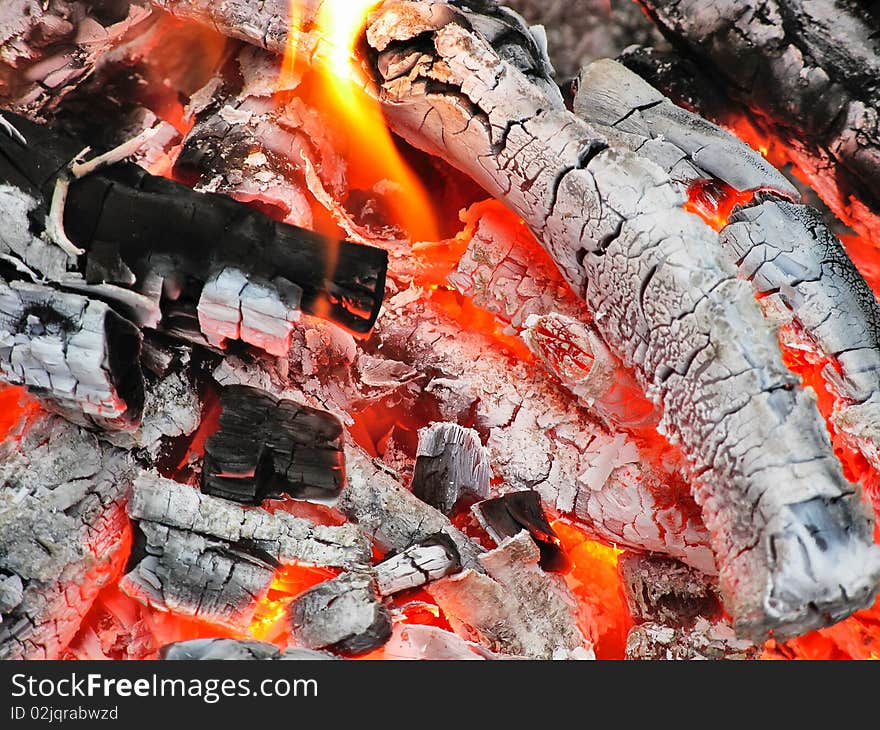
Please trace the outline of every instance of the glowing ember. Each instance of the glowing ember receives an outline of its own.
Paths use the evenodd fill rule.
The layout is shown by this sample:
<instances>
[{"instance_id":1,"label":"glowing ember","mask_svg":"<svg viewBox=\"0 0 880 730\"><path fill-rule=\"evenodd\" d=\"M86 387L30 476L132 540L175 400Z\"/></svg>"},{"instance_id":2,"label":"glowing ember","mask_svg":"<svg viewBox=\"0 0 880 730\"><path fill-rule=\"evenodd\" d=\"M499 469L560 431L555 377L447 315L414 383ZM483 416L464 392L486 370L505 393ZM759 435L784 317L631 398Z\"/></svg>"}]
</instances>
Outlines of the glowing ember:
<instances>
[{"instance_id":1,"label":"glowing ember","mask_svg":"<svg viewBox=\"0 0 880 730\"><path fill-rule=\"evenodd\" d=\"M686 210L699 216L710 226L718 232L727 225L731 214L738 205L745 205L751 202L754 196L753 192L738 192L730 186L718 180L701 180L691 184L688 189L689 201L683 206Z\"/></svg>"},{"instance_id":2,"label":"glowing ember","mask_svg":"<svg viewBox=\"0 0 880 730\"><path fill-rule=\"evenodd\" d=\"M594 642L595 652L598 659L624 659L627 633L633 624L624 599L617 568L618 558L623 551L589 539L584 533L569 523L562 520L555 520L551 524L571 562L571 569L563 576L578 600L578 621L582 629Z\"/></svg>"}]
</instances>

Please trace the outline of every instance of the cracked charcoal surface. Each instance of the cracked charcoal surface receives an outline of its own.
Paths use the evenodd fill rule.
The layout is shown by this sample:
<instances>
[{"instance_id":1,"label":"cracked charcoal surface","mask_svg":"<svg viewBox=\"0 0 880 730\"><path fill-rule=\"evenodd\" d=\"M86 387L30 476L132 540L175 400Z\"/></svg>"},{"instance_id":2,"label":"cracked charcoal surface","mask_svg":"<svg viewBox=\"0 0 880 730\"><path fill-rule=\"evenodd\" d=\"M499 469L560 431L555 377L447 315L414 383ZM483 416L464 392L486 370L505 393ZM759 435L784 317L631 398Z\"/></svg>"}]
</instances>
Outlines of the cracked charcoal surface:
<instances>
[{"instance_id":1,"label":"cracked charcoal surface","mask_svg":"<svg viewBox=\"0 0 880 730\"><path fill-rule=\"evenodd\" d=\"M37 413L26 422L21 440L9 438L0 448L0 574L5 576L0 583L0 655L1 659L57 659L73 638L99 591L119 574L126 557L128 524L123 504L130 491L136 470L130 455L100 442L94 435L58 417Z\"/></svg>"},{"instance_id":2,"label":"cracked charcoal surface","mask_svg":"<svg viewBox=\"0 0 880 730\"><path fill-rule=\"evenodd\" d=\"M720 601L715 586L702 574L675 560L659 556L626 553L619 558L618 569L630 614L636 622L652 622L676 628L692 625L698 617L714 620L720 613Z\"/></svg>"},{"instance_id":3,"label":"cracked charcoal surface","mask_svg":"<svg viewBox=\"0 0 880 730\"><path fill-rule=\"evenodd\" d=\"M338 509L381 546L387 550L402 551L439 533L451 539L459 553L461 564L465 567L478 567L477 557L483 552L482 548L454 526L444 514L420 500L398 482L394 473L369 457L364 451L355 445L346 444L347 482L338 502Z\"/></svg>"},{"instance_id":4,"label":"cracked charcoal surface","mask_svg":"<svg viewBox=\"0 0 880 730\"><path fill-rule=\"evenodd\" d=\"M136 481L128 510L142 536L143 548L135 554L138 560L119 584L125 593L147 604L179 613L203 618L239 630L252 620L257 600L266 594L278 565L295 563L344 567L367 565L370 558L370 543L354 525L322 526L280 511L273 514L259 508L246 508L200 493L193 488L150 474L141 474Z\"/></svg>"},{"instance_id":5,"label":"cracked charcoal surface","mask_svg":"<svg viewBox=\"0 0 880 730\"><path fill-rule=\"evenodd\" d=\"M141 334L137 328L102 302L40 284L14 280L7 282L0 275L0 378L9 383L26 386L36 395L57 403L60 408L80 414L85 424L111 429L130 429L140 422L144 407L144 382L140 366Z\"/></svg>"},{"instance_id":6,"label":"cracked charcoal surface","mask_svg":"<svg viewBox=\"0 0 880 730\"><path fill-rule=\"evenodd\" d=\"M829 385L847 403L868 405L853 411L843 404L839 409L850 413L837 419L846 422L843 432L851 433L857 447L875 466L878 443L870 439L870 424L877 421L877 403L880 397L880 307L867 283L816 210L764 192L734 212L718 237L723 249L743 277L751 281L760 296L776 294L820 352L842 371ZM733 135L674 105L655 89L615 61L605 60L588 65L581 73L573 109L587 121L600 125L615 145L652 156L675 179L688 183L714 176L739 191L775 191L795 200L796 193L762 157Z\"/></svg>"},{"instance_id":7,"label":"cracked charcoal surface","mask_svg":"<svg viewBox=\"0 0 880 730\"><path fill-rule=\"evenodd\" d=\"M747 282L740 281L720 250L717 236L700 219L683 211L685 193L652 162L633 153L610 148L600 133L565 110L559 97L498 57L490 44L456 20L462 16L449 6L420 2L387 2L373 18L366 37L377 52L383 105L392 127L410 142L457 165L519 213L550 252L573 287L585 298L601 331L664 409L661 427L689 453L698 481L696 496L712 536L726 606L741 633L758 638L773 630L779 636L801 633L871 603L880 582L880 555L871 543L871 519L856 488L847 482L831 449L825 427L811 399L783 365L774 333L763 319ZM422 33L420 45L405 43Z\"/></svg>"},{"instance_id":8,"label":"cracked charcoal surface","mask_svg":"<svg viewBox=\"0 0 880 730\"><path fill-rule=\"evenodd\" d=\"M773 134L789 143L820 195L839 216L876 241L880 231L880 199L876 190L880 174L880 55L880 24L867 5L856 0L753 0L747 4L733 0L640 0L664 34L677 46L708 68L729 94L749 108Z\"/></svg>"},{"instance_id":9,"label":"cracked charcoal surface","mask_svg":"<svg viewBox=\"0 0 880 730\"><path fill-rule=\"evenodd\" d=\"M485 443L494 475L499 482L489 496L499 496L506 491L537 490L547 505L576 519L583 529L609 542L672 555L705 572L715 573L715 563L708 545L708 535L686 485L676 471L676 458L668 448L657 454L646 444L625 433L604 428L587 410L573 403L571 396L525 363L507 357L483 334L465 331L433 304L410 298L406 290L388 301L374 333L383 354L404 360L413 367L435 373L425 386L425 393L438 402L443 420L470 419Z\"/></svg>"},{"instance_id":10,"label":"cracked charcoal surface","mask_svg":"<svg viewBox=\"0 0 880 730\"><path fill-rule=\"evenodd\" d=\"M441 533L392 556L387 558L375 567L377 585L379 594L386 596L423 585L460 570L461 564L456 545L446 536Z\"/></svg>"}]
</instances>

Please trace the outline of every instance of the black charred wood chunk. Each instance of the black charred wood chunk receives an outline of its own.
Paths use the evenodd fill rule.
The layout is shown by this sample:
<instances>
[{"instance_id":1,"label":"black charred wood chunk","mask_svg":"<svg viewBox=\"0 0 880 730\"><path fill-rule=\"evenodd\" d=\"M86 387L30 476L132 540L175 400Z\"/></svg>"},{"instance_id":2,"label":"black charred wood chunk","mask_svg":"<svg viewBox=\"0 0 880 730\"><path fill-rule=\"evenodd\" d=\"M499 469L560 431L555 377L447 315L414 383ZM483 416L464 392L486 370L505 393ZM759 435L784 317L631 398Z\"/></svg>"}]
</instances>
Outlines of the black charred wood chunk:
<instances>
[{"instance_id":1,"label":"black charred wood chunk","mask_svg":"<svg viewBox=\"0 0 880 730\"><path fill-rule=\"evenodd\" d=\"M380 600L375 580L370 574L351 571L322 583L305 592L293 601L290 611L291 627L297 643L309 649L325 649L347 655L363 654L381 646L390 638L392 628L390 614Z\"/></svg>"},{"instance_id":2,"label":"black charred wood chunk","mask_svg":"<svg viewBox=\"0 0 880 730\"><path fill-rule=\"evenodd\" d=\"M472 510L479 521L495 542L499 544L508 538L513 537L526 529L540 550L540 566L546 570L555 571L565 571L569 566L569 562L558 537L549 522L543 509L539 493L533 490L512 492L501 497L483 501L473 505Z\"/></svg>"},{"instance_id":3,"label":"black charred wood chunk","mask_svg":"<svg viewBox=\"0 0 880 730\"><path fill-rule=\"evenodd\" d=\"M259 389L247 386L228 386L222 392L220 398L221 411L218 430L207 439L202 477L202 492L247 504L260 504L264 499L286 495L297 498L330 499L338 494L344 482L343 426L332 414L297 404L293 401L277 398Z\"/></svg>"},{"instance_id":4,"label":"black charred wood chunk","mask_svg":"<svg viewBox=\"0 0 880 730\"><path fill-rule=\"evenodd\" d=\"M225 272L237 272L259 291L258 301L225 302L230 308L257 307L251 318L258 322L279 317L277 311L300 310L332 321L360 334L371 331L383 301L388 253L378 248L332 239L302 228L276 221L257 209L220 194L199 193L178 182L150 174L135 164L120 162L70 181L63 217L64 230L71 241L85 252L77 260L78 271L66 273L89 285L108 284L148 294L151 280L163 282L164 302L182 298L198 299L203 288ZM0 129L0 184L10 185L38 205L29 214L33 235L42 235L57 180L67 175L66 166L86 145L54 130L1 110L2 121L25 137L27 144ZM267 305L266 299L277 305L267 312L258 307ZM263 336L272 336L273 326Z\"/></svg>"}]
</instances>

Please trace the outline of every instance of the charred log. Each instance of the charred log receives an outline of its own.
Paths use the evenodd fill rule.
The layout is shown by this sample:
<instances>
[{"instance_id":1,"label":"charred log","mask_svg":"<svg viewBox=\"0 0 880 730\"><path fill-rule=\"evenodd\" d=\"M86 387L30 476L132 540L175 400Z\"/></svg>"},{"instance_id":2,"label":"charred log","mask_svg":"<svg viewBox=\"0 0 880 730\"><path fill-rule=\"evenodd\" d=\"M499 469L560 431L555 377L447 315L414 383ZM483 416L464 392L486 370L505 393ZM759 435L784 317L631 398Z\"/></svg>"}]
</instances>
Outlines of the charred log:
<instances>
[{"instance_id":1,"label":"charred log","mask_svg":"<svg viewBox=\"0 0 880 730\"><path fill-rule=\"evenodd\" d=\"M844 478L817 408L783 364L773 329L765 323L748 284L737 280L733 266L724 259L714 231L684 210L685 190L643 156L613 148L600 132L565 110L556 88L534 81L535 63L524 70L502 58L453 6L413 2L388 2L372 16L366 38L377 54L378 92L391 126L408 141L457 165L518 212L548 249L573 287L585 298L602 333L663 409L661 428L681 445L692 461L697 482L695 493L712 536L726 606L744 636L793 635L841 618L872 602L880 582L880 555L871 541L871 521L857 489ZM785 444L783 454L767 445Z\"/></svg>"},{"instance_id":2,"label":"charred log","mask_svg":"<svg viewBox=\"0 0 880 730\"><path fill-rule=\"evenodd\" d=\"M346 567L368 564L370 555L369 543L354 526L333 527L316 525L303 518L295 518L284 512L271 513L258 508L246 508L200 493L193 488L145 473L138 478L128 510L143 537L140 549L135 552L132 568L119 584L123 591L146 604L240 629L252 620L257 600L266 594L278 565L296 563Z\"/></svg>"},{"instance_id":3,"label":"charred log","mask_svg":"<svg viewBox=\"0 0 880 730\"><path fill-rule=\"evenodd\" d=\"M823 357L835 365L824 373L830 388L839 398L836 417L854 445L876 468L879 439L869 424L876 422L880 384L880 307L867 283L815 209L783 200L771 192L741 197L740 205L725 221L722 217L719 243L744 278L752 282L761 300L772 295L788 310L794 323ZM674 105L658 91L616 62L605 60L590 65L580 73L573 107L580 116L604 130L617 146L648 154L675 179L690 185L705 180L724 183L739 194L755 190L786 192L786 181L761 156L731 134ZM788 198L796 197L793 189L787 189Z\"/></svg>"},{"instance_id":4,"label":"charred log","mask_svg":"<svg viewBox=\"0 0 880 730\"><path fill-rule=\"evenodd\" d=\"M797 0L762 0L745 4L731 0L718 0L708 3L691 0L639 0L668 39L707 67L730 95L745 105L774 136L781 137L794 150L797 163L807 172L823 199L840 217L875 241L880 233L880 200L877 195L877 182L880 177L880 89L876 82L880 69L877 40L878 22L865 5L848 0L804 2Z\"/></svg>"},{"instance_id":5,"label":"charred log","mask_svg":"<svg viewBox=\"0 0 880 730\"><path fill-rule=\"evenodd\" d=\"M487 456L477 433L472 429L467 429L453 423L435 423L419 431L419 441L412 481L410 487L412 493L423 501L448 515L464 492L483 498L488 495L490 470Z\"/></svg>"},{"instance_id":6,"label":"charred log","mask_svg":"<svg viewBox=\"0 0 880 730\"><path fill-rule=\"evenodd\" d=\"M656 408L646 397L632 375L610 351L591 322L586 304L575 295L554 264L529 231L514 214L494 200L473 206L464 215L468 245L455 270L447 278L448 282L482 309L489 311L508 326L506 331L520 336L539 362L588 408L597 412L611 425L628 428L655 425L658 417Z\"/></svg>"},{"instance_id":7,"label":"charred log","mask_svg":"<svg viewBox=\"0 0 880 730\"><path fill-rule=\"evenodd\" d=\"M449 538L456 546L462 567L479 567L477 560L483 549L454 526L445 515L423 502L399 484L393 472L370 458L356 446L346 445L347 481L338 504L340 511L351 520L382 547L388 550L403 551L440 533Z\"/></svg>"},{"instance_id":8,"label":"charred log","mask_svg":"<svg viewBox=\"0 0 880 730\"><path fill-rule=\"evenodd\" d=\"M8 135L0 135L0 179L17 195L20 235L4 242L3 253L56 284L107 297L128 308L139 326L156 327L162 321L161 302L177 306L188 301L195 312L206 342L221 347L227 339L243 339L274 354L284 354L297 310L323 315L359 333L370 330L381 305L387 256L382 250L344 242L333 245L320 235L273 220L225 196L197 193L178 183L150 175L137 166L118 162L97 173L83 174L70 182L62 169L82 151L76 143L20 118L8 116L27 141L26 145ZM71 239L60 246L34 238L23 216L43 223L49 237ZM63 214L50 209L50 201L57 201L59 184L68 186ZM183 236L189 243L184 249L176 244Z\"/></svg>"},{"instance_id":9,"label":"charred log","mask_svg":"<svg viewBox=\"0 0 880 730\"><path fill-rule=\"evenodd\" d=\"M337 496L344 482L343 426L338 419L328 413L300 405L290 400L278 399L263 391L245 386L230 386L222 390L220 397L220 417L218 430L207 439L202 477L202 489L204 493L248 504L259 504L266 499L286 495L297 498L331 499Z\"/></svg>"},{"instance_id":10,"label":"charred log","mask_svg":"<svg viewBox=\"0 0 880 730\"><path fill-rule=\"evenodd\" d=\"M453 541L441 533L387 558L375 567L377 586L380 595L387 596L406 590L421 586L455 572L461 567L458 551Z\"/></svg>"},{"instance_id":11,"label":"charred log","mask_svg":"<svg viewBox=\"0 0 880 730\"><path fill-rule=\"evenodd\" d=\"M81 415L83 421L108 429L131 429L139 423L144 409L144 380L140 368L141 334L137 328L102 302L76 294L56 290L42 284L13 280L8 283L0 276L0 377L7 382L26 386L37 396L57 403L59 408Z\"/></svg>"},{"instance_id":12,"label":"charred log","mask_svg":"<svg viewBox=\"0 0 880 730\"><path fill-rule=\"evenodd\" d=\"M587 410L573 405L571 397L531 367L506 355L490 337L464 330L430 301L414 301L410 290L391 298L377 323L375 336L385 357L397 357L413 367L434 373L424 387L425 395L436 402L443 419L471 422L486 444L495 481L490 496L500 496L506 491L537 490L547 506L576 520L587 531L604 541L674 556L705 572L716 572L706 530L684 480L676 472L677 456L668 449L661 451L629 435L602 427Z\"/></svg>"},{"instance_id":13,"label":"charred log","mask_svg":"<svg viewBox=\"0 0 880 730\"><path fill-rule=\"evenodd\" d=\"M563 658L589 658L592 654L591 645L578 628L575 618L575 600L561 578L543 572L538 565L539 550L524 530L517 537L507 540L498 548L480 557L480 562L487 574L481 574L471 570L433 583L429 590L458 634L467 639L477 641L493 652L540 659Z\"/></svg>"},{"instance_id":14,"label":"charred log","mask_svg":"<svg viewBox=\"0 0 880 730\"><path fill-rule=\"evenodd\" d=\"M354 655L362 654L377 648L386 642L391 634L391 616L379 598L375 579L367 573L355 572L346 572L307 591L296 598L290 608L291 623L294 639L300 644L310 649L327 649L335 652Z\"/></svg>"}]
</instances>

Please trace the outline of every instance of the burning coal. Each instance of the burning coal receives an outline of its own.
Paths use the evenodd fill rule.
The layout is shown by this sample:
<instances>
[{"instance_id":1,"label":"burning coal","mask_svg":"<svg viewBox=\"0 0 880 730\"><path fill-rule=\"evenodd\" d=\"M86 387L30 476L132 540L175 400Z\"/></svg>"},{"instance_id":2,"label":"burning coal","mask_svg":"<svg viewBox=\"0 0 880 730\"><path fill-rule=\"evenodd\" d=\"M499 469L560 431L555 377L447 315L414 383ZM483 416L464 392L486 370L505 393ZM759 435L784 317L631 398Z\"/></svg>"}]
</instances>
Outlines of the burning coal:
<instances>
[{"instance_id":1,"label":"burning coal","mask_svg":"<svg viewBox=\"0 0 880 730\"><path fill-rule=\"evenodd\" d=\"M702 79L706 108L682 100L647 50L586 63L572 80L555 75L544 30L494 2L274 0L256 4L137 0L96 16L85 0L53 0L23 18L0 15L0 281L0 513L0 656L14 658L648 658L867 657L880 652L876 599L880 578L875 510L880 503L880 308L874 294L872 207L862 156L819 134L798 145L761 114L767 99ZM840 166L849 206L827 205L860 235L858 247L781 166L792 160L822 198L819 167ZM690 39L689 19L660 3L644 3L664 30ZM810 66L822 67L805 20L785 29Z\"/></svg>"}]
</instances>

